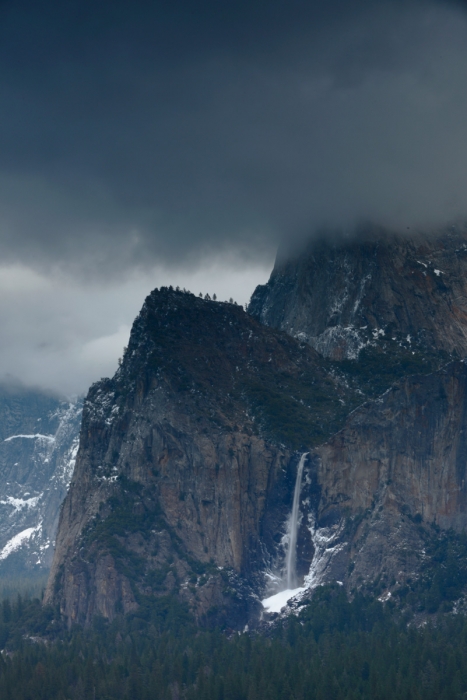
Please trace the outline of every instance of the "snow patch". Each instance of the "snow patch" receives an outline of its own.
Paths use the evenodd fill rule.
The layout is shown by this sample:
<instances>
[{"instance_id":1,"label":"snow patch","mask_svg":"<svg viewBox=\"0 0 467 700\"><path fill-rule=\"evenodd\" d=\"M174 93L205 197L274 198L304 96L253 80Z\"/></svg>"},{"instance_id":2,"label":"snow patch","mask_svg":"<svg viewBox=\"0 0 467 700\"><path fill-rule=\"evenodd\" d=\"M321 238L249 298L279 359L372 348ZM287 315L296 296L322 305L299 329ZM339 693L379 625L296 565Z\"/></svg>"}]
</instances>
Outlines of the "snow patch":
<instances>
[{"instance_id":1,"label":"snow patch","mask_svg":"<svg viewBox=\"0 0 467 700\"><path fill-rule=\"evenodd\" d=\"M300 593L304 592L306 590L306 586L293 589L287 589L280 592L261 601L263 606L267 612L274 613L279 613L286 605L288 601Z\"/></svg>"},{"instance_id":2,"label":"snow patch","mask_svg":"<svg viewBox=\"0 0 467 700\"><path fill-rule=\"evenodd\" d=\"M344 351L346 359L358 359L360 351L368 345L370 341L364 340L357 329L351 325L345 327L338 325L326 329L323 333L318 336L311 337L309 340L310 344L321 354L327 357L331 356L335 349L341 347Z\"/></svg>"},{"instance_id":3,"label":"snow patch","mask_svg":"<svg viewBox=\"0 0 467 700\"><path fill-rule=\"evenodd\" d=\"M45 440L51 442L55 442L55 436L49 435L38 434L34 434L30 435L21 434L19 435L14 435L9 437L4 440L4 442L8 442L12 440L20 438L23 439L40 439Z\"/></svg>"},{"instance_id":4,"label":"snow patch","mask_svg":"<svg viewBox=\"0 0 467 700\"><path fill-rule=\"evenodd\" d=\"M372 273L370 272L361 280L360 285L359 291L352 310L352 313L354 317L362 301L366 284L372 278Z\"/></svg>"},{"instance_id":5,"label":"snow patch","mask_svg":"<svg viewBox=\"0 0 467 700\"><path fill-rule=\"evenodd\" d=\"M385 331L382 329L373 329L372 332L373 337L376 341L380 336L384 336L385 335Z\"/></svg>"},{"instance_id":6,"label":"snow patch","mask_svg":"<svg viewBox=\"0 0 467 700\"><path fill-rule=\"evenodd\" d=\"M7 505L12 505L15 511L19 511L25 508L32 508L36 506L42 495L42 493L38 496L27 499L16 498L9 496L4 500L0 501L0 504Z\"/></svg>"},{"instance_id":7,"label":"snow patch","mask_svg":"<svg viewBox=\"0 0 467 700\"><path fill-rule=\"evenodd\" d=\"M304 581L306 588L311 589L321 585L326 579L326 575L329 570L335 556L347 546L347 542L339 542L344 529L345 524L344 520L334 526L318 528L313 514L309 514L309 529L314 548L315 550L309 571Z\"/></svg>"},{"instance_id":8,"label":"snow patch","mask_svg":"<svg viewBox=\"0 0 467 700\"><path fill-rule=\"evenodd\" d=\"M37 532L42 528L41 524L35 527L29 528L19 533L9 540L0 553L0 560L6 559L10 554L18 549Z\"/></svg>"}]
</instances>

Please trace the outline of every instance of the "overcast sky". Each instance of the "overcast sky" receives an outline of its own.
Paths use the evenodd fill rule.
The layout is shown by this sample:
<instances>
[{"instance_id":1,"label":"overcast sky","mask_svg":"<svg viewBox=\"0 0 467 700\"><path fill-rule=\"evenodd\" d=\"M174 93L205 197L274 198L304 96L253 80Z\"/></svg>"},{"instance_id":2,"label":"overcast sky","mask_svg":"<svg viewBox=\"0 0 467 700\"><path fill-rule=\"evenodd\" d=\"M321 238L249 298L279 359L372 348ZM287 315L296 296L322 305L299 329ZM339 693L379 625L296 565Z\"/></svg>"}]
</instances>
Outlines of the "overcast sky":
<instances>
[{"instance_id":1,"label":"overcast sky","mask_svg":"<svg viewBox=\"0 0 467 700\"><path fill-rule=\"evenodd\" d=\"M91 382L114 372L133 319L150 289L168 283L246 303L255 286L267 280L280 238L312 233L320 225L351 227L357 220L368 219L395 227L434 226L467 216L467 10L462 2L390 2L365 0L212 1L174 0L170 2L60 0L36 2L2 0L0 4L0 318L0 377L8 375L67 393L83 393Z\"/></svg>"}]
</instances>

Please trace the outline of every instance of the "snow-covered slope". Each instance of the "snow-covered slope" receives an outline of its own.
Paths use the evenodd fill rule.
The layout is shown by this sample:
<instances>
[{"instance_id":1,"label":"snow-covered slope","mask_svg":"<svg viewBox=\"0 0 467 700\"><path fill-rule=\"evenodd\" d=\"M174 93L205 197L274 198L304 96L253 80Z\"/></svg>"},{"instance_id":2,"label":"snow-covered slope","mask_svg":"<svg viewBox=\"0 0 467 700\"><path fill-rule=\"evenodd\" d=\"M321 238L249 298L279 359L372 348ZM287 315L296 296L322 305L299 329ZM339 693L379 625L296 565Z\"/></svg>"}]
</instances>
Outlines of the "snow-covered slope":
<instances>
[{"instance_id":1,"label":"snow-covered slope","mask_svg":"<svg viewBox=\"0 0 467 700\"><path fill-rule=\"evenodd\" d=\"M39 391L10 386L0 386L0 575L15 575L26 570L39 572L49 569L52 557L59 510L71 479L78 447L82 408L82 401L66 402Z\"/></svg>"}]
</instances>

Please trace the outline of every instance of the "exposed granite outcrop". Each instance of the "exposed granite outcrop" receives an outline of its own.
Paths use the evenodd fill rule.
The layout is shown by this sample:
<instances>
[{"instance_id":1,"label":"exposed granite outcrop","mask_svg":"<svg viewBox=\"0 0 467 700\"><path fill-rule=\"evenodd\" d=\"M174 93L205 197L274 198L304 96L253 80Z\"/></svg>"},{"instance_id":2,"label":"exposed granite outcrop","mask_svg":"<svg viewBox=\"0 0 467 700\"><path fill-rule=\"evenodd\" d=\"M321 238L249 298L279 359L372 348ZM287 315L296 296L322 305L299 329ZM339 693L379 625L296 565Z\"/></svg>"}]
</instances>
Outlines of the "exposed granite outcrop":
<instances>
[{"instance_id":1,"label":"exposed granite outcrop","mask_svg":"<svg viewBox=\"0 0 467 700\"><path fill-rule=\"evenodd\" d=\"M350 416L344 429L316 451L320 458L319 481L323 485L322 504L345 502L352 511L370 509L376 501L385 508L403 510L413 515L420 514L424 521L436 523L446 529L463 530L467 525L467 366L462 362L454 362L437 372L427 376L410 377L399 383L379 399L362 406Z\"/></svg>"},{"instance_id":2,"label":"exposed granite outcrop","mask_svg":"<svg viewBox=\"0 0 467 700\"><path fill-rule=\"evenodd\" d=\"M311 451L307 467L307 481L302 491L302 511L315 543L320 542L308 581L312 585L339 580L350 590L379 582L388 590L398 589L407 579L416 580L426 556L425 542L440 530L466 531L467 525L467 366L462 362L453 362L434 374L406 378L376 400L366 403L350 415L344 428L324 444Z\"/></svg>"}]
</instances>

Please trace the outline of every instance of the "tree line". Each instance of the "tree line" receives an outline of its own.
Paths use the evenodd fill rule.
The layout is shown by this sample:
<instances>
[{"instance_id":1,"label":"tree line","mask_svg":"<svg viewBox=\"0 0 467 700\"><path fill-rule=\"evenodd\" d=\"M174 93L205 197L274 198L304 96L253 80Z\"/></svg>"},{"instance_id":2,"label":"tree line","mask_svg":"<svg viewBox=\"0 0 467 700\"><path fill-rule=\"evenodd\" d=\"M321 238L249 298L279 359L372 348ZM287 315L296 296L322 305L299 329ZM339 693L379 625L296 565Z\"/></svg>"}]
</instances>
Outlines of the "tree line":
<instances>
[{"instance_id":1,"label":"tree line","mask_svg":"<svg viewBox=\"0 0 467 700\"><path fill-rule=\"evenodd\" d=\"M194 625L187 610L170 598L161 598L157 605L109 624L97 618L92 629L65 629L56 611L42 608L40 602L18 598L15 603L3 601L0 617L0 697L4 700L371 700L451 700L464 697L467 690L467 619L462 615L443 615L420 627L391 606L357 594L350 602L339 587L326 587L318 591L314 600L297 615L256 632L240 634L231 630L201 630Z\"/></svg>"}]
</instances>

